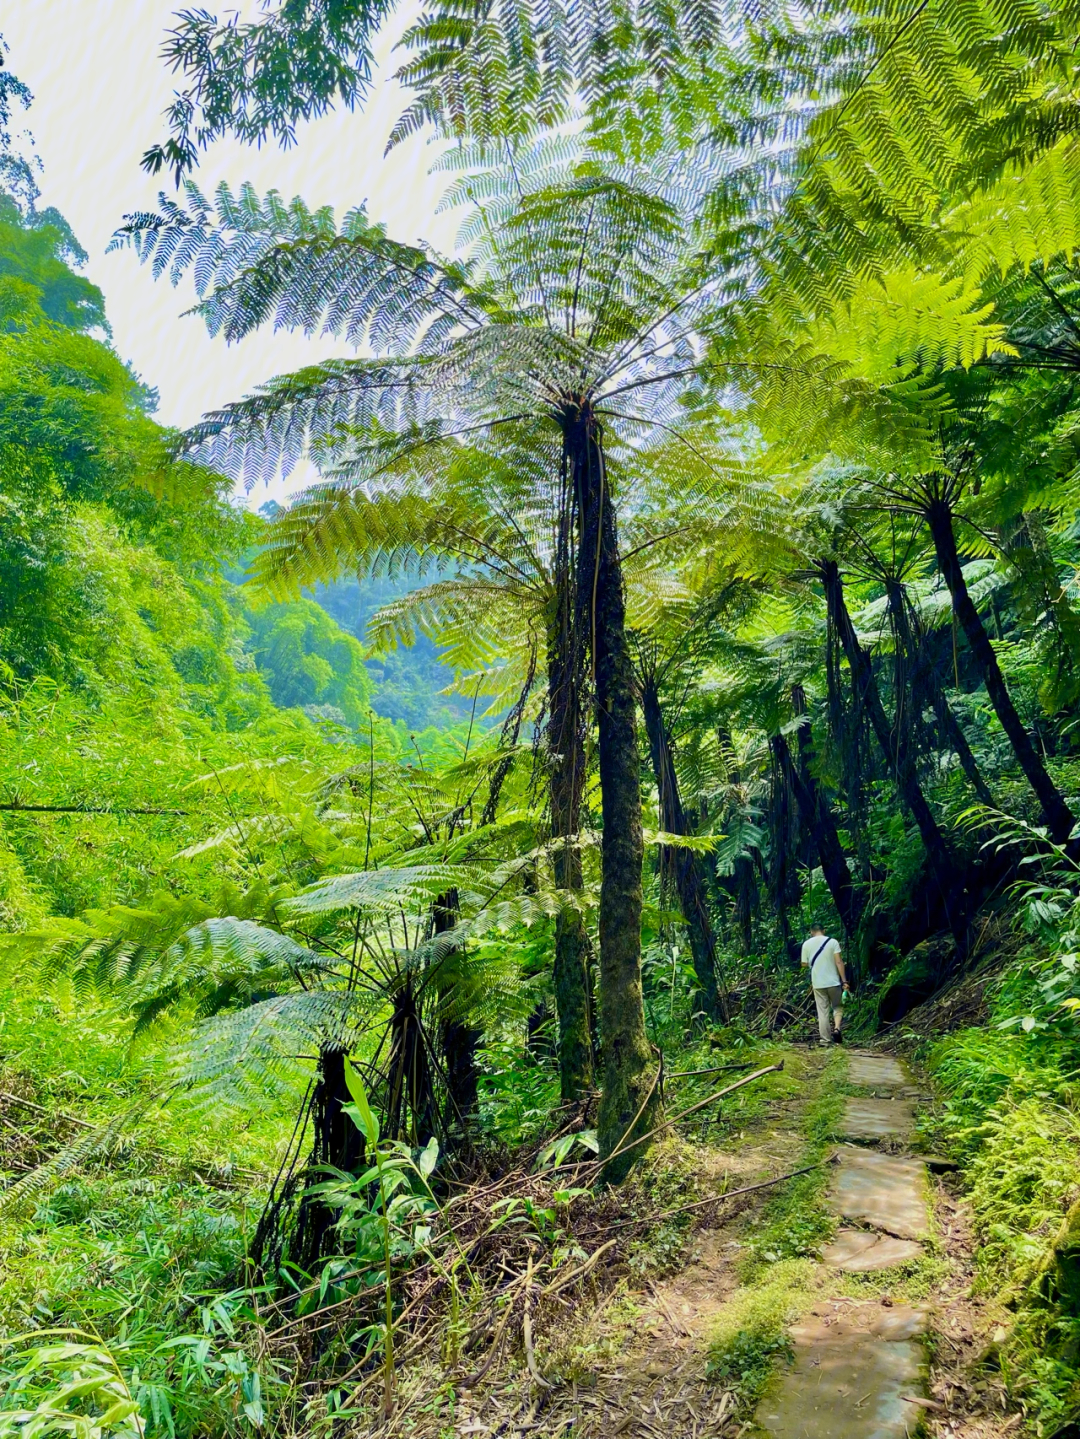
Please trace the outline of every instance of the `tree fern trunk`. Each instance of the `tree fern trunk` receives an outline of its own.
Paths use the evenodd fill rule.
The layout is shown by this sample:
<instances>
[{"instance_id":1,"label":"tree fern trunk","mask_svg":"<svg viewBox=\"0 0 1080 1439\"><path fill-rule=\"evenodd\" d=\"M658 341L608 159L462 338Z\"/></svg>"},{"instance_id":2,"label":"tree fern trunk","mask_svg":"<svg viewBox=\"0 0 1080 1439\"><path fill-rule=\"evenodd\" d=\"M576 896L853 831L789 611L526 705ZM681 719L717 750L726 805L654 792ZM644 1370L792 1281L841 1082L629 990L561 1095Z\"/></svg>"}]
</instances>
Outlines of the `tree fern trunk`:
<instances>
[{"instance_id":1,"label":"tree fern trunk","mask_svg":"<svg viewBox=\"0 0 1080 1439\"><path fill-rule=\"evenodd\" d=\"M965 775L981 802L993 806L993 797L981 773L969 744L949 704L948 699L927 655L923 634L913 626L904 586L894 579L886 584L887 600L895 647L906 655L912 667L911 684L912 702L918 710L925 702L933 711L938 724L939 742L942 748L954 750Z\"/></svg>"},{"instance_id":2,"label":"tree fern trunk","mask_svg":"<svg viewBox=\"0 0 1080 1439\"><path fill-rule=\"evenodd\" d=\"M855 885L831 810L813 772L812 736L808 722L798 728L799 766L792 764L787 742L783 742L798 803L812 834L822 873L848 939L853 940L858 930L865 905L861 894ZM805 709L801 689L795 686L793 697L796 714L805 714Z\"/></svg>"},{"instance_id":3,"label":"tree fern trunk","mask_svg":"<svg viewBox=\"0 0 1080 1439\"><path fill-rule=\"evenodd\" d=\"M839 758L839 786L847 813L846 827L849 833L855 870L859 882L865 884L871 879L872 865L867 823L866 792L870 754L865 743L865 709L852 676L852 699L850 709L845 704L841 680L842 648L830 617L827 624L825 657L828 709L828 733Z\"/></svg>"},{"instance_id":4,"label":"tree fern trunk","mask_svg":"<svg viewBox=\"0 0 1080 1439\"><path fill-rule=\"evenodd\" d=\"M646 1035L641 972L642 861L640 774L633 673L626 640L624 595L612 499L607 482L599 425L587 408L570 417L566 434L580 524L577 600L578 624L590 637L596 704L603 829L600 910L600 1033L604 1067L598 1127L601 1154L604 1158L652 1130L658 1105L655 1064ZM616 1156L606 1170L608 1179L621 1180L644 1148L642 1144Z\"/></svg>"},{"instance_id":5,"label":"tree fern trunk","mask_svg":"<svg viewBox=\"0 0 1080 1439\"><path fill-rule=\"evenodd\" d=\"M687 929L697 986L694 1006L711 1018L726 1017L726 1007L717 981L716 960L717 943L708 906L706 888L698 858L691 850L673 847L662 852L661 863L673 876L681 910ZM688 835L692 834L683 806L655 681L646 679L641 688L642 707L659 801L660 826L670 834Z\"/></svg>"},{"instance_id":6,"label":"tree fern trunk","mask_svg":"<svg viewBox=\"0 0 1080 1439\"><path fill-rule=\"evenodd\" d=\"M953 528L951 508L945 500L935 499L927 507L925 513L934 543L937 560L951 595L954 609L999 720L1010 742L1016 759L1037 799L1051 839L1058 843L1068 842L1076 819L1047 771L1011 699L992 646L964 579Z\"/></svg>"},{"instance_id":7,"label":"tree fern trunk","mask_svg":"<svg viewBox=\"0 0 1080 1439\"><path fill-rule=\"evenodd\" d=\"M798 856L804 824L794 784L794 774L786 738L781 735L770 736L769 862L768 866L769 884L779 925L783 952L786 958L792 959L789 911L799 904L802 892L798 872Z\"/></svg>"},{"instance_id":8,"label":"tree fern trunk","mask_svg":"<svg viewBox=\"0 0 1080 1439\"><path fill-rule=\"evenodd\" d=\"M325 1049L320 1052L318 1076L311 1109L314 1131L310 1165L312 1182L321 1182L326 1176L318 1171L321 1166L330 1166L350 1174L358 1174L365 1163L365 1144L363 1134L344 1109L351 1101L345 1075L345 1052L340 1050ZM301 1203L295 1236L290 1246L291 1256L302 1269L310 1269L321 1259L333 1252L333 1229L338 1217L336 1211L327 1206L321 1197L303 1197Z\"/></svg>"},{"instance_id":9,"label":"tree fern trunk","mask_svg":"<svg viewBox=\"0 0 1080 1439\"><path fill-rule=\"evenodd\" d=\"M482 1033L463 1016L454 1014L439 1021L439 1044L447 1091L443 1130L446 1136L456 1135L467 1141L474 1120L478 1099L477 1051L482 1040ZM457 926L459 915L459 898L457 890L453 889L438 897L433 907L433 933L447 933ZM453 995L440 995L441 1003L452 1002ZM419 1138L424 1142L425 1136L422 1131Z\"/></svg>"},{"instance_id":10,"label":"tree fern trunk","mask_svg":"<svg viewBox=\"0 0 1080 1439\"><path fill-rule=\"evenodd\" d=\"M844 601L843 586L838 567L834 561L826 561L820 567L830 616L845 653L860 698L865 705L873 729L887 766L895 778L902 802L916 823L928 856L941 882L947 883L954 869L950 853L917 778L909 744L903 725L894 730L886 717L870 658L859 642Z\"/></svg>"},{"instance_id":11,"label":"tree fern trunk","mask_svg":"<svg viewBox=\"0 0 1080 1439\"><path fill-rule=\"evenodd\" d=\"M402 977L393 999L390 1026L390 1051L387 1080L386 1128L391 1137L406 1140L414 1145L427 1141L435 1131L437 1110L427 1047L415 991L410 978Z\"/></svg>"},{"instance_id":12,"label":"tree fern trunk","mask_svg":"<svg viewBox=\"0 0 1080 1439\"><path fill-rule=\"evenodd\" d=\"M555 602L548 633L548 725L547 740L555 887L573 897L582 890L582 869L579 845L582 794L585 780L585 755L582 695L584 679L583 638L574 626L574 578L571 572L570 516L561 517L555 567ZM592 1036L590 943L582 914L566 907L556 917L554 968L554 981L559 1037L560 1082L562 1102L577 1102L591 1091L595 1074Z\"/></svg>"}]
</instances>

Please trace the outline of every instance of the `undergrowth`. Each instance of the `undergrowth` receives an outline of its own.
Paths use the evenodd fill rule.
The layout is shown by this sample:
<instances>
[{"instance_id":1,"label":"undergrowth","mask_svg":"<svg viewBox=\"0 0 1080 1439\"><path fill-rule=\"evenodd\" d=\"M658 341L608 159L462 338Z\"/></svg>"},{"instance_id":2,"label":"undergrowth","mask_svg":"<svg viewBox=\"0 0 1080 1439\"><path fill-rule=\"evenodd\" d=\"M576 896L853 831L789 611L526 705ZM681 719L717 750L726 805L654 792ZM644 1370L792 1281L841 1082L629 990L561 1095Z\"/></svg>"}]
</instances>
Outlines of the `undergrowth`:
<instances>
[{"instance_id":1,"label":"undergrowth","mask_svg":"<svg viewBox=\"0 0 1080 1439\"><path fill-rule=\"evenodd\" d=\"M734 1294L714 1326L709 1349L708 1374L733 1393L737 1414L744 1417L753 1411L777 1365L790 1359L793 1350L786 1329L810 1300L816 1265L809 1259L788 1259L771 1266L759 1283L741 1288Z\"/></svg>"},{"instance_id":2,"label":"undergrowth","mask_svg":"<svg viewBox=\"0 0 1080 1439\"><path fill-rule=\"evenodd\" d=\"M1080 1317L1075 1296L1053 1278L1036 1281L1052 1257L1052 1249L1066 1213L1080 1195L1080 1123L1075 1046L1048 1037L992 1029L966 1029L936 1042L926 1059L942 1100L925 1125L926 1137L961 1160L978 1242L978 1287L999 1295L1016 1313L1008 1338L989 1359L998 1363L1013 1399L1023 1407L1036 1434L1052 1436L1080 1417Z\"/></svg>"}]
</instances>

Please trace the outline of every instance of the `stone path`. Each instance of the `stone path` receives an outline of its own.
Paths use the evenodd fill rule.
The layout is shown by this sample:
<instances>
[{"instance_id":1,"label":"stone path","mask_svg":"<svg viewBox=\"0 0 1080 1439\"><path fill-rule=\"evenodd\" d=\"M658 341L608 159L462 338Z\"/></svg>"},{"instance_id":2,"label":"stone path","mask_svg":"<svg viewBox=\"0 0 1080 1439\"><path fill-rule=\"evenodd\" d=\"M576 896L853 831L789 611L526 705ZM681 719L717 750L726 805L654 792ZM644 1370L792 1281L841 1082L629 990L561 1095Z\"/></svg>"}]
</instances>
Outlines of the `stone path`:
<instances>
[{"instance_id":1,"label":"stone path","mask_svg":"<svg viewBox=\"0 0 1080 1439\"><path fill-rule=\"evenodd\" d=\"M755 1427L776 1439L903 1439L917 1427L924 1388L926 1312L880 1300L824 1299L790 1330L795 1362L760 1403ZM919 1256L930 1232L926 1163L908 1154L885 1151L905 1148L913 1133L915 1088L899 1062L892 1057L855 1052L848 1055L848 1082L870 1093L848 1098L840 1128L842 1144L828 1202L847 1224L821 1255L826 1266L853 1273L868 1273L908 1263Z\"/></svg>"}]
</instances>

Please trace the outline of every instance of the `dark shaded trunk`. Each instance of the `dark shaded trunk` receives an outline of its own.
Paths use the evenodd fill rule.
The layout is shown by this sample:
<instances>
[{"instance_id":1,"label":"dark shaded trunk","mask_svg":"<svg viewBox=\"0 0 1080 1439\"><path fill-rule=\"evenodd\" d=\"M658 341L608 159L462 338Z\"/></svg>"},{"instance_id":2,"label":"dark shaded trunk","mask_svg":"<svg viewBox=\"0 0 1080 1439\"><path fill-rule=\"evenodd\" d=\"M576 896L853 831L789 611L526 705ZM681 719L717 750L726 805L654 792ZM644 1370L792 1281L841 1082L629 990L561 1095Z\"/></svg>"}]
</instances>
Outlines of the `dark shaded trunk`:
<instances>
[{"instance_id":1,"label":"dark shaded trunk","mask_svg":"<svg viewBox=\"0 0 1080 1439\"><path fill-rule=\"evenodd\" d=\"M567 514L561 522L555 565L555 603L548 634L548 721L547 738L554 880L557 888L570 898L582 890L582 869L579 845L582 797L585 780L585 733L582 709L584 678L583 637L575 625L570 520ZM557 916L555 930L554 983L559 1036L558 1046L562 1102L576 1102L592 1090L594 1079L594 1054L592 1038L590 943L582 913L568 904Z\"/></svg>"},{"instance_id":2,"label":"dark shaded trunk","mask_svg":"<svg viewBox=\"0 0 1080 1439\"><path fill-rule=\"evenodd\" d=\"M849 940L853 940L861 922L866 903L861 891L855 886L832 812L814 773L813 739L809 719L798 728L799 766L792 768L792 782L804 820L812 834L822 874ZM792 688L793 707L797 716L806 717L805 697L800 685ZM785 740L782 746L791 765L790 752Z\"/></svg>"},{"instance_id":3,"label":"dark shaded trunk","mask_svg":"<svg viewBox=\"0 0 1080 1439\"><path fill-rule=\"evenodd\" d=\"M938 563L951 595L955 612L998 718L1011 744L1015 757L1038 801L1044 822L1053 841L1062 845L1068 841L1076 819L1047 771L1010 697L991 643L966 585L954 535L951 507L944 499L935 499L926 506L925 514L933 540Z\"/></svg>"},{"instance_id":4,"label":"dark shaded trunk","mask_svg":"<svg viewBox=\"0 0 1080 1439\"><path fill-rule=\"evenodd\" d=\"M734 861L734 914L737 940L742 954L747 957L752 954L754 946L753 919L758 907L758 891L753 857L742 855Z\"/></svg>"},{"instance_id":5,"label":"dark shaded trunk","mask_svg":"<svg viewBox=\"0 0 1080 1439\"><path fill-rule=\"evenodd\" d=\"M755 872L755 861L752 853L740 855L733 863L731 876L717 876L717 883L731 896L735 940L743 956L749 956L753 949L753 919L758 907L758 890ZM724 727L719 727L717 733L719 755L725 771L728 784L733 788L739 785L739 776L735 760L735 753L731 735Z\"/></svg>"},{"instance_id":6,"label":"dark shaded trunk","mask_svg":"<svg viewBox=\"0 0 1080 1439\"><path fill-rule=\"evenodd\" d=\"M810 741L808 724L800 728L800 765L792 764L791 751L783 734L774 736L770 742L775 761L787 775L804 823L813 836L822 875L848 939L853 940L863 913L863 899L851 881L851 874L833 817L808 763ZM807 731L807 751L802 754L802 735Z\"/></svg>"},{"instance_id":7,"label":"dark shaded trunk","mask_svg":"<svg viewBox=\"0 0 1080 1439\"><path fill-rule=\"evenodd\" d=\"M330 1177L322 1171L324 1166L355 1175L360 1173L365 1163L365 1140L361 1131L344 1109L352 1102L345 1076L345 1053L340 1050L322 1050L320 1054L317 1080L311 1106L314 1135L309 1167L311 1182L318 1183ZM294 1238L290 1246L291 1255L302 1269L310 1272L319 1260L334 1252L333 1229L339 1215L319 1197L302 1198Z\"/></svg>"},{"instance_id":8,"label":"dark shaded trunk","mask_svg":"<svg viewBox=\"0 0 1080 1439\"><path fill-rule=\"evenodd\" d=\"M557 1046L553 1045L551 1038L550 1021L552 1017L547 1001L541 998L526 1018L526 1047L530 1055L537 1060L545 1060L556 1056Z\"/></svg>"},{"instance_id":9,"label":"dark shaded trunk","mask_svg":"<svg viewBox=\"0 0 1080 1439\"><path fill-rule=\"evenodd\" d=\"M801 810L794 787L791 762L786 740L780 735L770 737L769 886L778 920L783 951L789 962L793 957L788 912L798 904L802 894L797 866L803 826L800 820Z\"/></svg>"},{"instance_id":10,"label":"dark shaded trunk","mask_svg":"<svg viewBox=\"0 0 1080 1439\"><path fill-rule=\"evenodd\" d=\"M717 943L708 906L706 885L698 857L689 849L666 847L661 851L661 872L672 877L688 935L697 987L694 1006L710 1018L727 1017L725 1004L717 979ZM683 807L671 751L670 739L665 725L655 682L647 679L641 689L642 706L654 777L658 789L660 828L673 835L692 835L692 830Z\"/></svg>"},{"instance_id":11,"label":"dark shaded trunk","mask_svg":"<svg viewBox=\"0 0 1080 1439\"><path fill-rule=\"evenodd\" d=\"M954 867L950 853L919 782L905 728L890 725L881 700L870 657L860 644L846 607L839 569L834 561L825 561L818 567L823 581L830 619L845 653L859 700L864 706L885 762L895 779L902 803L916 823L928 856L941 884L951 883Z\"/></svg>"},{"instance_id":12,"label":"dark shaded trunk","mask_svg":"<svg viewBox=\"0 0 1080 1439\"><path fill-rule=\"evenodd\" d=\"M390 1027L390 1049L387 1078L386 1131L391 1138L404 1139L414 1145L428 1141L435 1129L437 1109L426 1038L423 1031L417 995L410 975L401 974L393 997Z\"/></svg>"},{"instance_id":13,"label":"dark shaded trunk","mask_svg":"<svg viewBox=\"0 0 1080 1439\"><path fill-rule=\"evenodd\" d=\"M870 850L866 824L864 760L865 742L865 709L853 678L851 708L845 705L842 681L841 651L834 626L830 623L827 627L825 652L828 711L828 729L839 760L839 772L841 788L847 813L847 828L850 835L859 877L864 883L869 879L871 867Z\"/></svg>"},{"instance_id":14,"label":"dark shaded trunk","mask_svg":"<svg viewBox=\"0 0 1080 1439\"><path fill-rule=\"evenodd\" d=\"M530 649L527 671L517 700L507 714L502 725L500 737L500 749L507 749L494 767L490 775L488 793L480 820L481 827L486 827L495 823L502 788L514 765L516 748L519 742L527 704L535 683L537 663L537 648L533 644Z\"/></svg>"},{"instance_id":15,"label":"dark shaded trunk","mask_svg":"<svg viewBox=\"0 0 1080 1439\"><path fill-rule=\"evenodd\" d=\"M992 807L993 797L979 769L973 753L951 707L928 654L924 637L912 615L903 584L892 578L886 584L888 607L896 652L906 660L913 710L917 722L921 721L924 708L931 708L937 721L939 745L956 753L963 772L982 803ZM903 688L903 677L898 669L897 693Z\"/></svg>"},{"instance_id":16,"label":"dark shaded trunk","mask_svg":"<svg viewBox=\"0 0 1080 1439\"><path fill-rule=\"evenodd\" d=\"M444 990L440 995L441 1004L451 1011L440 1020L439 1044L447 1093L443 1130L446 1135L458 1134L464 1139L473 1125L478 1101L478 1078L476 1055L482 1040L482 1032L462 1015L453 1013L454 994ZM438 897L433 907L433 930L435 934L447 934L457 926L459 914L459 894L455 888ZM431 1135L422 1131L418 1137L423 1143Z\"/></svg>"},{"instance_id":17,"label":"dark shaded trunk","mask_svg":"<svg viewBox=\"0 0 1080 1439\"><path fill-rule=\"evenodd\" d=\"M606 474L599 423L587 408L568 420L566 437L580 522L577 604L578 632L590 635L598 735L598 753L602 806L602 875L600 901L600 1034L604 1068L597 1128L602 1157L652 1130L659 1101L654 1062L646 1035L641 973L641 935L643 843L634 677L625 634L625 608L614 511ZM645 1148L639 1144L606 1166L606 1177L617 1182Z\"/></svg>"}]
</instances>

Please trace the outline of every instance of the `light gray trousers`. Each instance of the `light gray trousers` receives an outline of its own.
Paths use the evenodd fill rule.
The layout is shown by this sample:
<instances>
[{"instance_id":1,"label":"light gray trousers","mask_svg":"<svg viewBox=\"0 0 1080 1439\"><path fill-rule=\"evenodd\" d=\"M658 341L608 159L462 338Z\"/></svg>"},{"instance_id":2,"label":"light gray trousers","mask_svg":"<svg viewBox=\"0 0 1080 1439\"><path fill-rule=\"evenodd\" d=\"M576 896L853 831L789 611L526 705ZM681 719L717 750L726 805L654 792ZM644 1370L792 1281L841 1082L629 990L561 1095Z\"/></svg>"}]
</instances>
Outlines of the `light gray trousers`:
<instances>
[{"instance_id":1,"label":"light gray trousers","mask_svg":"<svg viewBox=\"0 0 1080 1439\"><path fill-rule=\"evenodd\" d=\"M843 1012L842 1007L842 986L836 985L831 987L813 989L818 1019L820 1040L823 1045L831 1045L834 1028L840 1030Z\"/></svg>"}]
</instances>

